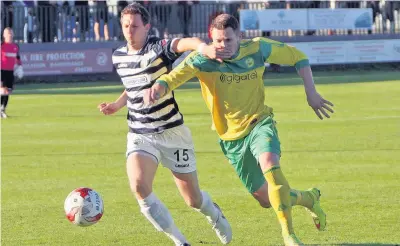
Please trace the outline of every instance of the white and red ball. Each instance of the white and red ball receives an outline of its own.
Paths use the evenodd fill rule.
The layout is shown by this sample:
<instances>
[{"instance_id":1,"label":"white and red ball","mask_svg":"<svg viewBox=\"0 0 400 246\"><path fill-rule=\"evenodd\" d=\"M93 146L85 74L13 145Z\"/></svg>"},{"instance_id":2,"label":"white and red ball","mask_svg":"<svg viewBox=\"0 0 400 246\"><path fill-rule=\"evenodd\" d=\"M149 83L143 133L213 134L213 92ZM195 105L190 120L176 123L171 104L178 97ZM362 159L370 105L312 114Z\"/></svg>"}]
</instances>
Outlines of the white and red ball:
<instances>
[{"instance_id":1,"label":"white and red ball","mask_svg":"<svg viewBox=\"0 0 400 246\"><path fill-rule=\"evenodd\" d=\"M94 224L98 222L101 218L103 214L104 208L102 199L98 193L94 190L89 188L82 187L74 190L68 195L65 201L64 205L64 209L68 220L74 224L80 226L89 226Z\"/></svg>"}]
</instances>

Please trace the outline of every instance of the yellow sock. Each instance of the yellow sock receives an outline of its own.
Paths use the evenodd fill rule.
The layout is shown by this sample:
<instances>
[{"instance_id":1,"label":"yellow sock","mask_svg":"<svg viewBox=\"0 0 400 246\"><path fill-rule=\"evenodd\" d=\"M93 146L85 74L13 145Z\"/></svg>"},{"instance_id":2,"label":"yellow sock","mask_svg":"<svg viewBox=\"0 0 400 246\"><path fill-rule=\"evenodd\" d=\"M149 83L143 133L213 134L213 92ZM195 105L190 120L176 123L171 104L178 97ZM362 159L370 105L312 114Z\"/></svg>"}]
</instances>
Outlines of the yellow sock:
<instances>
[{"instance_id":1,"label":"yellow sock","mask_svg":"<svg viewBox=\"0 0 400 246\"><path fill-rule=\"evenodd\" d=\"M275 166L270 169L264 173L264 175L268 183L269 200L277 216L282 229L282 234L285 236L294 233L292 222L291 208L290 187L279 166Z\"/></svg>"},{"instance_id":2,"label":"yellow sock","mask_svg":"<svg viewBox=\"0 0 400 246\"><path fill-rule=\"evenodd\" d=\"M314 200L312 196L309 191L303 191L292 189L290 191L291 204L292 206L299 205L304 206L302 207L312 208L314 203Z\"/></svg>"}]
</instances>

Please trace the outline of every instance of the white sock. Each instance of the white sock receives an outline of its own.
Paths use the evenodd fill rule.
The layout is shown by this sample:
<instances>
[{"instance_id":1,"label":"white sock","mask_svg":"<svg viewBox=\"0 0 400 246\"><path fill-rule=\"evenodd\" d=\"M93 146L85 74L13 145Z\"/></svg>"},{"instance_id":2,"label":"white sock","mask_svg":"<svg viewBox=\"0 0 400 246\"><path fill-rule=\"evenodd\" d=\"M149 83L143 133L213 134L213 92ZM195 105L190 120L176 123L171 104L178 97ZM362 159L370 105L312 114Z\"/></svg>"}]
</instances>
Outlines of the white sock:
<instances>
[{"instance_id":1,"label":"white sock","mask_svg":"<svg viewBox=\"0 0 400 246\"><path fill-rule=\"evenodd\" d=\"M174 241L175 244L180 244L189 243L186 239L176 226L168 210L164 204L152 193L149 196L142 200L138 200L139 205L141 209L141 211L144 215L154 226L157 230L163 232Z\"/></svg>"},{"instance_id":2,"label":"white sock","mask_svg":"<svg viewBox=\"0 0 400 246\"><path fill-rule=\"evenodd\" d=\"M216 221L218 217L219 213L218 209L215 207L210 196L209 196L207 192L203 191L201 191L202 197L202 204L200 208L201 209L194 209L205 215L208 220L211 221Z\"/></svg>"}]
</instances>

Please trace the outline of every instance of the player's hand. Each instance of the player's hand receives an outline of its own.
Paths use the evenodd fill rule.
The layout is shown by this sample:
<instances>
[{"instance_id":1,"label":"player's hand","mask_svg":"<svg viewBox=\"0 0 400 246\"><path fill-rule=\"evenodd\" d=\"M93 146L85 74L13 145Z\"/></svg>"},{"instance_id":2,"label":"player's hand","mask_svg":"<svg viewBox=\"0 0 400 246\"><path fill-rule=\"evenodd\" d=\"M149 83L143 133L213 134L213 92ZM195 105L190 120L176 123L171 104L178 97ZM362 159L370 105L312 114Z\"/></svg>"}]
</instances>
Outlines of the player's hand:
<instances>
[{"instance_id":1,"label":"player's hand","mask_svg":"<svg viewBox=\"0 0 400 246\"><path fill-rule=\"evenodd\" d=\"M213 45L205 45L202 50L201 54L211 59L217 60L217 61L222 63L223 61L223 59L227 59L231 56L230 52L226 51L222 49L218 49Z\"/></svg>"},{"instance_id":2,"label":"player's hand","mask_svg":"<svg viewBox=\"0 0 400 246\"><path fill-rule=\"evenodd\" d=\"M322 121L324 115L326 118L330 118L330 115L326 112L329 111L330 113L334 113L333 109L330 107L328 106L334 106L333 103L330 102L321 97L317 92L312 92L314 93L308 93L307 95L307 99L309 106L313 109L315 113Z\"/></svg>"},{"instance_id":3,"label":"player's hand","mask_svg":"<svg viewBox=\"0 0 400 246\"><path fill-rule=\"evenodd\" d=\"M162 85L158 83L155 83L151 88L144 91L143 100L144 105L150 105L152 104L166 94L166 88Z\"/></svg>"},{"instance_id":4,"label":"player's hand","mask_svg":"<svg viewBox=\"0 0 400 246\"><path fill-rule=\"evenodd\" d=\"M119 110L120 109L116 103L108 103L102 102L104 103L99 104L97 108L105 115L109 115L113 114Z\"/></svg>"}]
</instances>

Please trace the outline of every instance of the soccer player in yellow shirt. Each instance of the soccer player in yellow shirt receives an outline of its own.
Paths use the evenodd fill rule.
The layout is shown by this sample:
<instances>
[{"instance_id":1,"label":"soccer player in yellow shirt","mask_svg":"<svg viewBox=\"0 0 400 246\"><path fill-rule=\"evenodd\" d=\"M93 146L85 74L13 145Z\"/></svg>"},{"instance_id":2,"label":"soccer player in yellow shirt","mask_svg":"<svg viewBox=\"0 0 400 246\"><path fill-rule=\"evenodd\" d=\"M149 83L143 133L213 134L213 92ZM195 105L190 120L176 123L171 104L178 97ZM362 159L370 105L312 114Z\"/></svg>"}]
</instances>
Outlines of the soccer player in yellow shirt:
<instances>
[{"instance_id":1,"label":"soccer player in yellow shirt","mask_svg":"<svg viewBox=\"0 0 400 246\"><path fill-rule=\"evenodd\" d=\"M281 169L280 162L280 143L271 107L264 105L265 94L263 76L265 62L295 66L304 83L308 103L320 119L329 118L328 111L333 113L332 108L333 104L320 96L316 90L307 56L296 48L283 43L264 38L255 38L251 40L241 40L238 21L232 16L225 13L216 17L212 24L212 32L213 45L218 49L231 53L228 59L223 59L222 63L207 58L196 52L191 53L181 64L168 74L161 76L151 88L145 91L144 98L144 103L153 103L193 77L197 77L200 81L203 97L211 113L216 130L220 138L220 145L224 154L233 166L242 182L261 206L267 208L272 206L279 220L285 245L295 246L304 244L296 237L292 224L291 208L295 205L304 206L311 214L317 229L324 230L326 225L326 216L320 206L320 192L316 187L303 191L291 189Z\"/></svg>"}]
</instances>

